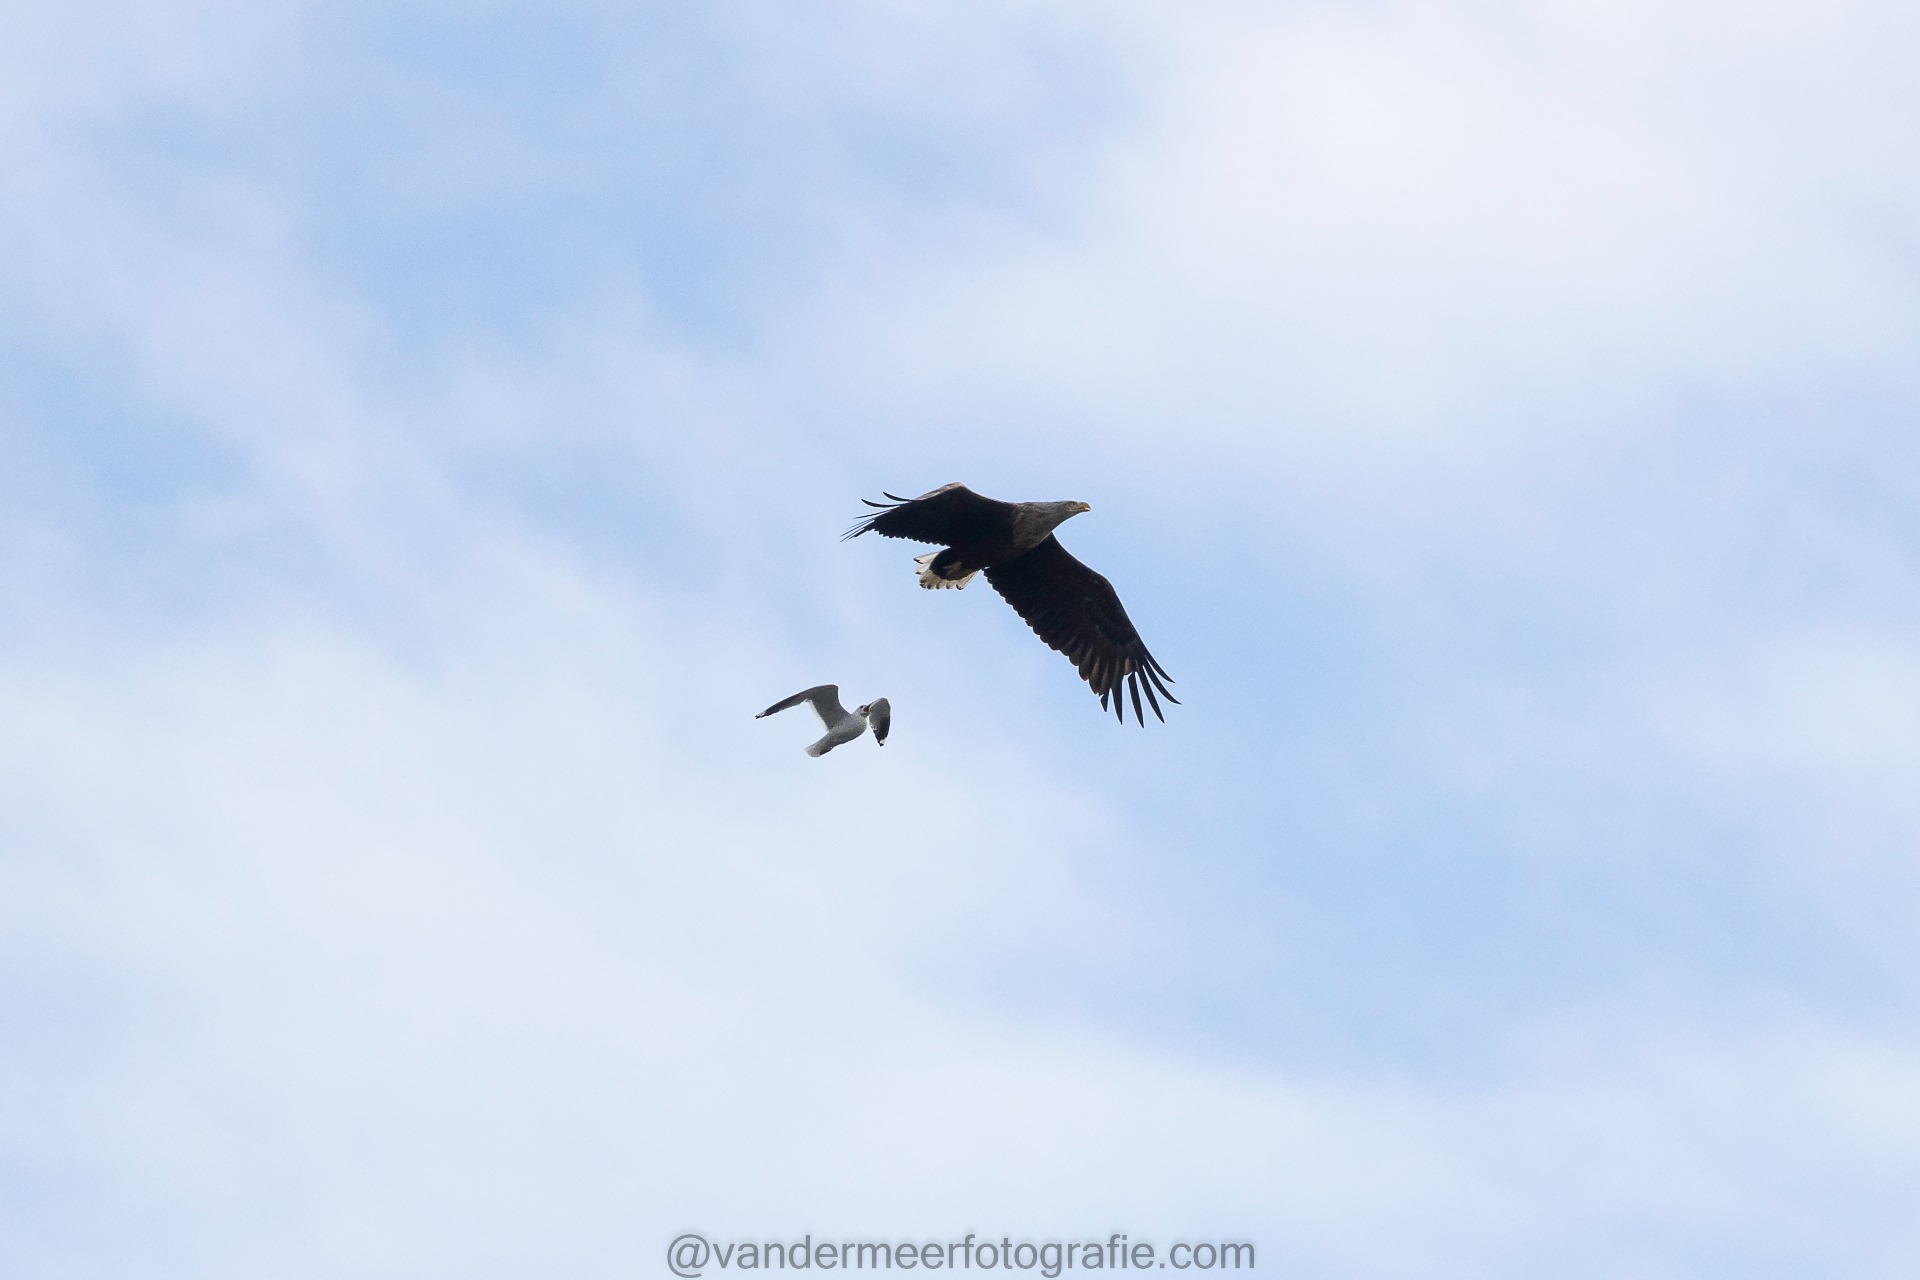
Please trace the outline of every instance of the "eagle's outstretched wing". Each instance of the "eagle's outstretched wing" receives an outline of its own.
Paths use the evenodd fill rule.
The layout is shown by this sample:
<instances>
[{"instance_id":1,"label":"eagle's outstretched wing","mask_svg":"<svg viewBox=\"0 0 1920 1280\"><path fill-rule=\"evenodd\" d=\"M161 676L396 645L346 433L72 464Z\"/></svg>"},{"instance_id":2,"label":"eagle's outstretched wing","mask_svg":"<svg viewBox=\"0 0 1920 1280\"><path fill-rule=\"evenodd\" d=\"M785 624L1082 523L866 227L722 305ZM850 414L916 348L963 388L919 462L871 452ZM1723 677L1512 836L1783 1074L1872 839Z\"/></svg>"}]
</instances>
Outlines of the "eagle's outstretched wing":
<instances>
[{"instance_id":1,"label":"eagle's outstretched wing","mask_svg":"<svg viewBox=\"0 0 1920 1280\"><path fill-rule=\"evenodd\" d=\"M871 531L887 537L953 546L982 543L1005 538L1011 527L1015 504L985 498L956 481L913 499L903 499L889 493L882 495L892 501L884 503L861 500L878 511L857 521L843 536L843 541Z\"/></svg>"},{"instance_id":2,"label":"eagle's outstretched wing","mask_svg":"<svg viewBox=\"0 0 1920 1280\"><path fill-rule=\"evenodd\" d=\"M1110 695L1116 715L1124 722L1121 690L1123 683L1131 697L1137 720L1143 724L1141 690L1158 718L1164 720L1155 694L1177 704L1163 682L1172 680L1151 656L1108 580L1073 557L1051 534L1032 550L986 570L988 581L1013 607L1043 641L1072 660L1106 709Z\"/></svg>"}]
</instances>

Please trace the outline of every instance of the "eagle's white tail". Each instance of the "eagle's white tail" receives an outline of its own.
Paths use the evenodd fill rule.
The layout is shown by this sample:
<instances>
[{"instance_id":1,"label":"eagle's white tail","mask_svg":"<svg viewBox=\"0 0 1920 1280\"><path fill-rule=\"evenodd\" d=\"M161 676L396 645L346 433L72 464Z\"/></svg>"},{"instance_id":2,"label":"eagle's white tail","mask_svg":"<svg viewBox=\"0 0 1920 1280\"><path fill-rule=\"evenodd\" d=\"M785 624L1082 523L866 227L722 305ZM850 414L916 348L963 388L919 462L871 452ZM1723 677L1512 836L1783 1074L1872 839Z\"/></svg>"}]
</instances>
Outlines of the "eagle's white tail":
<instances>
[{"instance_id":1,"label":"eagle's white tail","mask_svg":"<svg viewBox=\"0 0 1920 1280\"><path fill-rule=\"evenodd\" d=\"M932 570L932 563L939 553L935 552L916 557L915 562L920 585L928 589L963 589L978 571L972 571L957 579L948 579L940 576Z\"/></svg>"}]
</instances>

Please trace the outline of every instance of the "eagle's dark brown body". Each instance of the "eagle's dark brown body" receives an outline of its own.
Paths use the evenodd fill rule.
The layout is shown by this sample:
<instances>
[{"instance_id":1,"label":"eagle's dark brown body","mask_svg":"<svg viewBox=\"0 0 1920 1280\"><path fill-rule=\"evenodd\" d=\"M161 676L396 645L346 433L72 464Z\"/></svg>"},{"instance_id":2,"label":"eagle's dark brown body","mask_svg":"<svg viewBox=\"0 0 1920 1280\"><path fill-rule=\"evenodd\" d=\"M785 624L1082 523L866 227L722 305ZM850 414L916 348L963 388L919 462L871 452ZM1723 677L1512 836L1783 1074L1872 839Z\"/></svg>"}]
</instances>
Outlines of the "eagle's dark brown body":
<instances>
[{"instance_id":1,"label":"eagle's dark brown body","mask_svg":"<svg viewBox=\"0 0 1920 1280\"><path fill-rule=\"evenodd\" d=\"M943 545L944 550L918 559L923 587L963 587L974 574L984 570L989 582L1049 646L1067 655L1107 708L1110 697L1115 714L1124 720L1120 691L1124 683L1139 722L1144 723L1141 698L1164 720L1155 694L1177 704L1164 683L1171 680L1145 647L1108 580L1067 553L1051 532L1059 524L1090 507L1082 502L1008 503L986 498L955 482L908 501L887 493L888 503L866 503L877 510L848 531L849 538L865 533Z\"/></svg>"}]
</instances>

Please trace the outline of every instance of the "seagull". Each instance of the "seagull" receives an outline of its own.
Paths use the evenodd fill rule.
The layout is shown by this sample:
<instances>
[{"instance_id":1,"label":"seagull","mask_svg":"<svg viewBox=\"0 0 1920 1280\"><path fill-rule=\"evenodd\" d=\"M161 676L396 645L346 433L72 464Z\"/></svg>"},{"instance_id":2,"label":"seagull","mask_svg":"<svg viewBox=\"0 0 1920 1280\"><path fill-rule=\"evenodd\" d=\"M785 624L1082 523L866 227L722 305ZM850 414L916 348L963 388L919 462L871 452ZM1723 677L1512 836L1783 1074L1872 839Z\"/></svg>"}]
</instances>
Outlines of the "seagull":
<instances>
[{"instance_id":1,"label":"seagull","mask_svg":"<svg viewBox=\"0 0 1920 1280\"><path fill-rule=\"evenodd\" d=\"M806 748L808 756L818 757L838 746L858 738L871 726L877 743L883 747L890 728L890 704L884 697L860 706L851 714L840 703L838 685L827 684L810 688L778 702L755 717L762 718L806 702L811 704L827 731L826 735Z\"/></svg>"},{"instance_id":2,"label":"seagull","mask_svg":"<svg viewBox=\"0 0 1920 1280\"><path fill-rule=\"evenodd\" d=\"M874 510L842 535L847 540L866 533L946 546L915 559L920 586L929 589L961 589L980 571L1045 644L1067 656L1100 699L1124 723L1123 690L1130 695L1136 720L1144 726L1140 695L1163 722L1159 699L1178 703L1166 686L1172 679L1149 652L1108 579L1070 555L1052 533L1058 525L1092 508L1082 501L1008 503L988 498L953 482L911 500L885 493L890 502L861 501Z\"/></svg>"}]
</instances>

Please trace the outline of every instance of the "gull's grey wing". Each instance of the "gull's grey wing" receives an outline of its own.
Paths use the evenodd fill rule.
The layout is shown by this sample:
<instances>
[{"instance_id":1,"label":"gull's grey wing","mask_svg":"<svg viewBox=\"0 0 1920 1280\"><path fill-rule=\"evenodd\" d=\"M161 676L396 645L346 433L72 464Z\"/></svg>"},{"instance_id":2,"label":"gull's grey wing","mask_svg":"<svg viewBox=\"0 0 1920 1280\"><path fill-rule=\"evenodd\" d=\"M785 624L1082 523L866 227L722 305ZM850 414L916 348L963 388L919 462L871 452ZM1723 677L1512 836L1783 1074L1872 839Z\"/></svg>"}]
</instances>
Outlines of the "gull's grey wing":
<instances>
[{"instance_id":1,"label":"gull's grey wing","mask_svg":"<svg viewBox=\"0 0 1920 1280\"><path fill-rule=\"evenodd\" d=\"M867 720L879 745L883 746L890 729L891 710L889 700L883 697L869 704L867 708Z\"/></svg>"},{"instance_id":2,"label":"gull's grey wing","mask_svg":"<svg viewBox=\"0 0 1920 1280\"><path fill-rule=\"evenodd\" d=\"M810 688L780 701L754 717L761 718L798 705L803 702L810 703L826 728L830 730L849 715L839 701L837 684L827 684Z\"/></svg>"}]
</instances>

